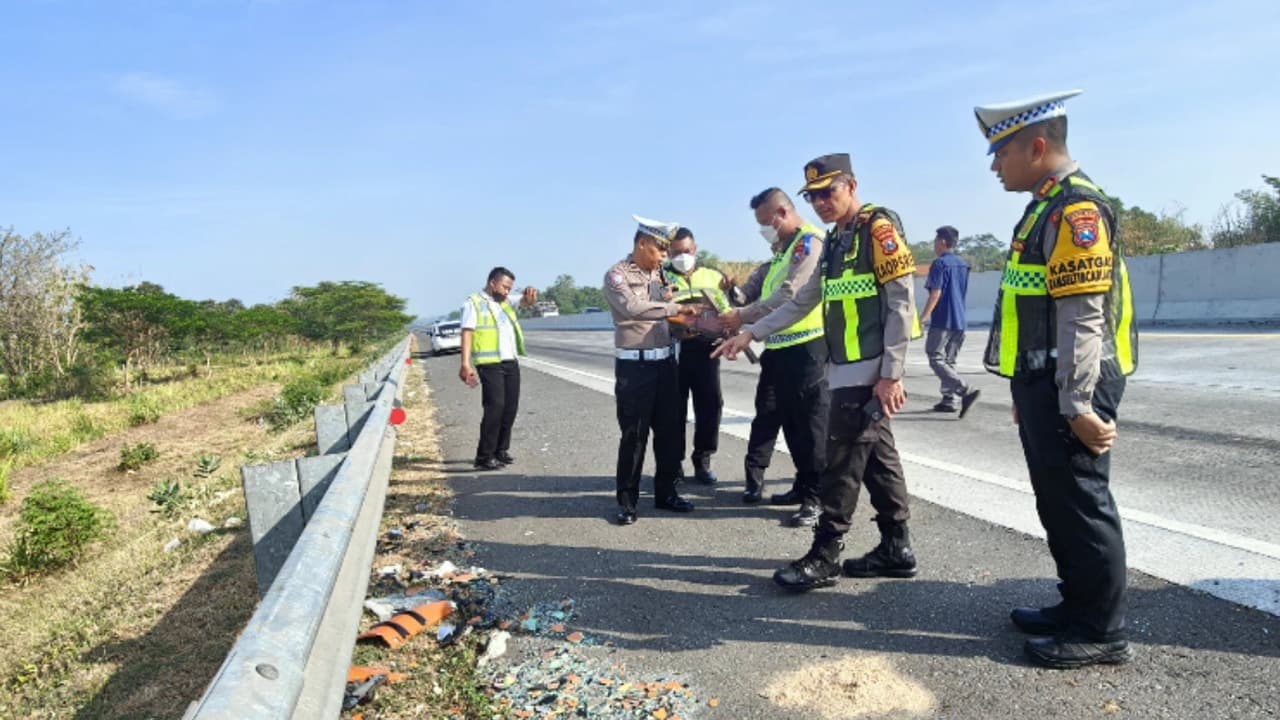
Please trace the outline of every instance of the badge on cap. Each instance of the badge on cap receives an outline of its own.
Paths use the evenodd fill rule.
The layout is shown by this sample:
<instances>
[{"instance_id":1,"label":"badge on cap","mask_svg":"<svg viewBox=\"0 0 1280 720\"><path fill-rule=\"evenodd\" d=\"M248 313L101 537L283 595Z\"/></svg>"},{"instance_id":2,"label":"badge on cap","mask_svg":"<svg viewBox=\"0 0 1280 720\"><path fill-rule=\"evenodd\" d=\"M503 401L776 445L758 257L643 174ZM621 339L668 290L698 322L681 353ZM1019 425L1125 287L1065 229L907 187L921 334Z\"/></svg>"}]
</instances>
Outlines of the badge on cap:
<instances>
[{"instance_id":1,"label":"badge on cap","mask_svg":"<svg viewBox=\"0 0 1280 720\"><path fill-rule=\"evenodd\" d=\"M653 238L665 247L669 245L675 234L680 229L680 224L664 222L635 215L631 215L638 225L638 232Z\"/></svg>"}]
</instances>

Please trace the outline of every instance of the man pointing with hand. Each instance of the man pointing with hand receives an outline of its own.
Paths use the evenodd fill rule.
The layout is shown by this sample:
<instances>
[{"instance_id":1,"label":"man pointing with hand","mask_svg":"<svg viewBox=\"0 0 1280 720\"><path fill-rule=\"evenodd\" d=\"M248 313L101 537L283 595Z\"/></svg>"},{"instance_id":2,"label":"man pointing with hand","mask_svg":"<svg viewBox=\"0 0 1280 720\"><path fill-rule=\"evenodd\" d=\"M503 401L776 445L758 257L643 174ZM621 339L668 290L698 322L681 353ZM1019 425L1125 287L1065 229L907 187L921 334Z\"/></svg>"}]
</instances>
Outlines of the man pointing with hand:
<instances>
[{"instance_id":1,"label":"man pointing with hand","mask_svg":"<svg viewBox=\"0 0 1280 720\"><path fill-rule=\"evenodd\" d=\"M834 585L840 573L839 557L856 507L860 486L866 484L882 539L877 547L863 557L844 561L843 572L852 577L912 577L918 571L905 524L909 517L908 498L902 469L889 420L907 401L902 385L908 341L919 332L914 312L912 276L915 265L896 212L859 201L858 186L847 153L819 157L805 166L806 184L801 192L825 223L835 223L823 244L822 268L782 306L725 342L718 353L731 360L756 337L768 337L821 305L828 356L827 379L831 391L825 463L820 486L821 511L810 552L775 573L774 581L788 590L802 591Z\"/></svg>"}]
</instances>

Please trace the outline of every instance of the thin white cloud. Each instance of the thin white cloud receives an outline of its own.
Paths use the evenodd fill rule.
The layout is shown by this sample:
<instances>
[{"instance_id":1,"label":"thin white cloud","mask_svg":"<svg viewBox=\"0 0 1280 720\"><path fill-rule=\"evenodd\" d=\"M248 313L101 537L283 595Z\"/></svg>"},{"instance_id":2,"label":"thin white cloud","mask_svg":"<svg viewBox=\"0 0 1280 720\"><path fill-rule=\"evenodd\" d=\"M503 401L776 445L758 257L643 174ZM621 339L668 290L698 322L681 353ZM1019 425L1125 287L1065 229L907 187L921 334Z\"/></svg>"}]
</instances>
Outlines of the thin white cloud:
<instances>
[{"instance_id":1,"label":"thin white cloud","mask_svg":"<svg viewBox=\"0 0 1280 720\"><path fill-rule=\"evenodd\" d=\"M112 89L122 97L155 110L180 118L193 118L207 115L215 109L216 103L212 93L177 79L146 72L133 72L118 76L113 80Z\"/></svg>"}]
</instances>

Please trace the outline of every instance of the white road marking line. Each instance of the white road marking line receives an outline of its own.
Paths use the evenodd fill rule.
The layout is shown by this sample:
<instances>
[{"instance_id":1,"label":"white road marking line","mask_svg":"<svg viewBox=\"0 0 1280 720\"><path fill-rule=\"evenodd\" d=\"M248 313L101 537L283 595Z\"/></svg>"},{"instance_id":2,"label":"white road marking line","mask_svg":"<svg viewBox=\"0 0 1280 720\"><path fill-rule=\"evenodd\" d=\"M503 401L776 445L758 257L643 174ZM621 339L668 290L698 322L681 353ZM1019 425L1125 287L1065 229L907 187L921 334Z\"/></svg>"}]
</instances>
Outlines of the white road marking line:
<instances>
[{"instance_id":1,"label":"white road marking line","mask_svg":"<svg viewBox=\"0 0 1280 720\"><path fill-rule=\"evenodd\" d=\"M1120 514L1126 523L1131 567L1169 581L1195 588L1231 601L1280 615L1280 580L1276 579L1280 557L1280 546L1204 526L1178 521L1140 510L1122 509ZM913 495L988 522L1043 538L1043 531L1034 512L1034 503L1017 501L1016 497L1034 497L1028 481L1011 478L900 450L902 461L945 474L940 477L927 472L909 485ZM588 371L535 358L525 358L528 363L546 373L605 394L613 394L613 379ZM721 428L723 433L746 440L750 430L740 423ZM980 485L964 487L946 481L948 476L976 481ZM754 415L725 406L724 415L747 419ZM1226 547L1241 552L1228 559L1222 555Z\"/></svg>"}]
</instances>

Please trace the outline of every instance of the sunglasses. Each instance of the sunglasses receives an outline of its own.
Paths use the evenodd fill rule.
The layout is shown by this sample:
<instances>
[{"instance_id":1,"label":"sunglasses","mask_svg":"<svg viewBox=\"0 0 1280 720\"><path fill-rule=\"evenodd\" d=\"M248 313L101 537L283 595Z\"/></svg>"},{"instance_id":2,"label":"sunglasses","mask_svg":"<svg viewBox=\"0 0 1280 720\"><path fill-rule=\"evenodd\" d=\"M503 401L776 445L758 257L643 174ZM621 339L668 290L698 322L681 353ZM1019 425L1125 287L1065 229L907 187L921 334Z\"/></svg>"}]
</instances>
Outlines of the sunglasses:
<instances>
[{"instance_id":1,"label":"sunglasses","mask_svg":"<svg viewBox=\"0 0 1280 720\"><path fill-rule=\"evenodd\" d=\"M826 201L830 200L834 191L841 185L837 183L820 190L806 191L801 194L805 201L811 204L817 201Z\"/></svg>"}]
</instances>

